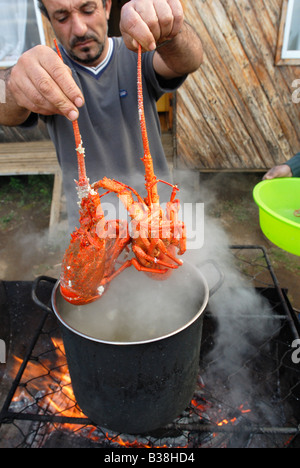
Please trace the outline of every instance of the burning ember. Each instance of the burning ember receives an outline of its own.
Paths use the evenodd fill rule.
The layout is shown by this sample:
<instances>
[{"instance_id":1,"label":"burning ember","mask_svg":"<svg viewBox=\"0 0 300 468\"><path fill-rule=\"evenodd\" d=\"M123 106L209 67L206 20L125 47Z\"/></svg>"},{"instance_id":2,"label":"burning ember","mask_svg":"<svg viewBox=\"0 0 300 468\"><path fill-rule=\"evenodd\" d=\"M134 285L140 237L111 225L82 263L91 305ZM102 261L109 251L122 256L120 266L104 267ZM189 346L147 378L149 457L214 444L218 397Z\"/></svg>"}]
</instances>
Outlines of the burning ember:
<instances>
[{"instance_id":1,"label":"burning ember","mask_svg":"<svg viewBox=\"0 0 300 468\"><path fill-rule=\"evenodd\" d=\"M42 361L29 361L24 373L21 385L18 389L12 401L18 405L22 402L27 404L27 408L23 409L26 411L33 405L37 404L43 413L48 412L62 416L69 417L85 417L76 404L65 356L64 347L63 343L61 339L52 338L52 342L54 346L53 352ZM15 369L22 364L22 360L15 356ZM23 387L22 382L27 382ZM56 364L53 369L53 362Z\"/></svg>"},{"instance_id":2,"label":"burning ember","mask_svg":"<svg viewBox=\"0 0 300 468\"><path fill-rule=\"evenodd\" d=\"M235 417L229 420L225 419L216 424L219 426L223 426L224 425L231 424L233 425L237 423L239 418ZM244 407L243 403L239 408L240 413L242 414L246 414L251 412L251 409L243 409Z\"/></svg>"}]
</instances>

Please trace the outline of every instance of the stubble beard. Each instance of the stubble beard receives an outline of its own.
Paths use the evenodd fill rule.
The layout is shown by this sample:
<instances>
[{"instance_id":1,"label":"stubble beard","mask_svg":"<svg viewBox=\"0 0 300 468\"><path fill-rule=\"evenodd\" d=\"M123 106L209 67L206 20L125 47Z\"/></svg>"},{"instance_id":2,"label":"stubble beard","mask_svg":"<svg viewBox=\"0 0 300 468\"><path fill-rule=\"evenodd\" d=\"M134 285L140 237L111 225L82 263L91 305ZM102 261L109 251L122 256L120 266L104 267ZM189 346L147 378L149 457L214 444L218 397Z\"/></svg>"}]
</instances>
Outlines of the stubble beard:
<instances>
[{"instance_id":1,"label":"stubble beard","mask_svg":"<svg viewBox=\"0 0 300 468\"><path fill-rule=\"evenodd\" d=\"M70 49L68 52L69 56L74 60L79 63L88 66L92 66L96 62L97 62L103 53L106 45L107 32L103 41L103 42L96 36L92 34L88 34L83 37L75 37L72 41L70 45ZM78 44L83 43L91 38L95 43L97 47L96 52L92 52L91 48L88 44L85 48L81 48L81 52L85 54L85 58L79 57L74 51L75 46Z\"/></svg>"},{"instance_id":2,"label":"stubble beard","mask_svg":"<svg viewBox=\"0 0 300 468\"><path fill-rule=\"evenodd\" d=\"M86 58L82 58L78 57L71 49L69 52L70 57L77 62L81 64L89 66L96 62L101 56L103 53L105 46L105 44L101 43L98 42L98 49L97 53L92 54L90 51L90 47L82 48L82 52L86 54Z\"/></svg>"}]
</instances>

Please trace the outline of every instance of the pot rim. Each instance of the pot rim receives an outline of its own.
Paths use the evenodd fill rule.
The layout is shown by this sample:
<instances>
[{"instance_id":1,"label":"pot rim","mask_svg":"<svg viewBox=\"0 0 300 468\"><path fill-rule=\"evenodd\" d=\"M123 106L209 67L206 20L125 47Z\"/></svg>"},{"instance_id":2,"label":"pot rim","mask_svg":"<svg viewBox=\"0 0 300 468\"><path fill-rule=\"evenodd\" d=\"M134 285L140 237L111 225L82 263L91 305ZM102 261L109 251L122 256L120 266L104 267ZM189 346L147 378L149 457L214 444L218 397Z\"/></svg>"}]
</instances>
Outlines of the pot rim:
<instances>
[{"instance_id":1,"label":"pot rim","mask_svg":"<svg viewBox=\"0 0 300 468\"><path fill-rule=\"evenodd\" d=\"M52 301L52 309L59 321L64 326L70 331L81 337L91 341L103 344L119 346L131 346L147 344L158 342L169 338L178 334L182 332L196 322L206 309L209 299L210 293L207 281L201 272L197 268L197 274L201 280L203 284L204 290L204 297L199 311L195 314L191 320L181 327L165 335L155 338L141 341L125 342L111 341L99 339L88 335L74 328L67 323L61 316L58 310L56 302L56 297L59 290L60 280L57 281L53 289L51 303ZM187 262L185 263L194 268L196 268L191 264Z\"/></svg>"}]
</instances>

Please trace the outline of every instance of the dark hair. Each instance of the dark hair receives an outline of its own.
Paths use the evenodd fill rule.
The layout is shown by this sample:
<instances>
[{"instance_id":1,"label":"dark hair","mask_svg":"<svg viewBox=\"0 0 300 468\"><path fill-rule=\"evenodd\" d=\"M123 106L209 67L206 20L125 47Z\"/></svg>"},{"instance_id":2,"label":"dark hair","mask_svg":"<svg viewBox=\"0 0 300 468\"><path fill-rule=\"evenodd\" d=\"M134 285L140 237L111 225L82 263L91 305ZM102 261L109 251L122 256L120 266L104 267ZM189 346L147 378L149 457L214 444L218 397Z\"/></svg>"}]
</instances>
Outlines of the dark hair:
<instances>
[{"instance_id":1,"label":"dark hair","mask_svg":"<svg viewBox=\"0 0 300 468\"><path fill-rule=\"evenodd\" d=\"M44 16L48 18L50 21L50 18L46 8L43 3L43 0L38 0L38 3L40 10ZM102 0L103 5L105 8L106 4L106 0Z\"/></svg>"},{"instance_id":2,"label":"dark hair","mask_svg":"<svg viewBox=\"0 0 300 468\"><path fill-rule=\"evenodd\" d=\"M38 0L38 4L39 8L43 15L47 17L49 19L50 19L47 11L42 1L43 0Z\"/></svg>"}]
</instances>

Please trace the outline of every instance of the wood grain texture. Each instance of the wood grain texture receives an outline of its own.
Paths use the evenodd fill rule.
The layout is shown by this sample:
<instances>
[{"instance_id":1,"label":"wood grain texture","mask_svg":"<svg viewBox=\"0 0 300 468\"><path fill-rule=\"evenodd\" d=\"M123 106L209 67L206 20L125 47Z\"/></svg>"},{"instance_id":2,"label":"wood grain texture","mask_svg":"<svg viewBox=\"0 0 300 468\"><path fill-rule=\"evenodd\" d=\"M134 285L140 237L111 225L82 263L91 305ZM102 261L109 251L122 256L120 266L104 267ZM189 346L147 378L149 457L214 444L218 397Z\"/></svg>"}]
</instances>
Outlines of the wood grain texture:
<instances>
[{"instance_id":1,"label":"wood grain texture","mask_svg":"<svg viewBox=\"0 0 300 468\"><path fill-rule=\"evenodd\" d=\"M204 49L204 63L198 71L190 76L182 87L177 91L175 116L177 149L175 161L178 168L189 168L201 170L264 170L287 160L300 150L300 104L293 103L292 95L295 90L292 85L295 80L300 78L300 67L290 66L277 66L275 62L283 1L279 0L190 0L182 0L187 21L195 28L202 40Z\"/></svg>"}]
</instances>

